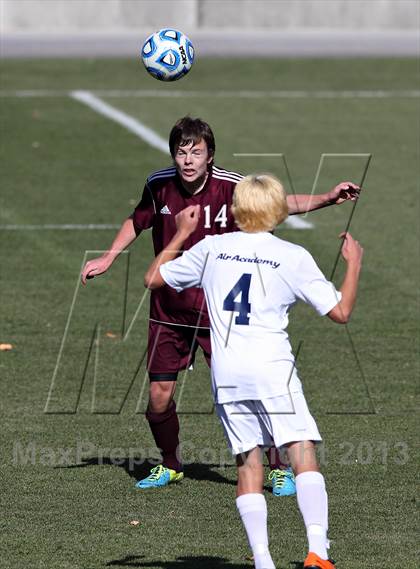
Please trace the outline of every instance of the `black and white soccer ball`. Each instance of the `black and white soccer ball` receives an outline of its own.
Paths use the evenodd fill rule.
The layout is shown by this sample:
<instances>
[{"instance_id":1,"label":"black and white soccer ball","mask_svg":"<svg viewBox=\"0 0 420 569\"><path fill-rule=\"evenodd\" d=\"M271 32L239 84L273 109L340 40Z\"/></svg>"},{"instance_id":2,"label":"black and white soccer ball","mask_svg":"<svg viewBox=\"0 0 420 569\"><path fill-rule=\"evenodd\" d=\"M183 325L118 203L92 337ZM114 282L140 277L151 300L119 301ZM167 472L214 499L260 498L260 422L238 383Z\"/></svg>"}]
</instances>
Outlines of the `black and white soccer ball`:
<instances>
[{"instance_id":1,"label":"black and white soccer ball","mask_svg":"<svg viewBox=\"0 0 420 569\"><path fill-rule=\"evenodd\" d=\"M158 31L148 37L144 43L141 52L142 60L147 70L152 76L161 81L175 81L186 75L189 71L194 61L194 49L192 44L186 35L179 31L171 28L166 28Z\"/></svg>"}]
</instances>

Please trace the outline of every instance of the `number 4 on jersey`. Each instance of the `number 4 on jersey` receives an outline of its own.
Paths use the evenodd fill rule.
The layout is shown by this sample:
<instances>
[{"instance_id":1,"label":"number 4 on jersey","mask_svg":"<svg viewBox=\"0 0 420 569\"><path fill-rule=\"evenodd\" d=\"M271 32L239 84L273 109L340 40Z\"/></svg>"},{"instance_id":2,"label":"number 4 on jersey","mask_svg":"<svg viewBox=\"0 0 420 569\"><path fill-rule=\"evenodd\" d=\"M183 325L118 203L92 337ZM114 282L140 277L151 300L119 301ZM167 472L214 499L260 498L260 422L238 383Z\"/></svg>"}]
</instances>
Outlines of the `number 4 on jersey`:
<instances>
[{"instance_id":1,"label":"number 4 on jersey","mask_svg":"<svg viewBox=\"0 0 420 569\"><path fill-rule=\"evenodd\" d=\"M233 312L237 312L239 313L235 320L235 324L242 325L249 325L249 314L251 311L251 306L249 302L249 292L252 274L244 273L226 297L223 304L223 310ZM235 301L235 299L241 294L240 301Z\"/></svg>"}]
</instances>

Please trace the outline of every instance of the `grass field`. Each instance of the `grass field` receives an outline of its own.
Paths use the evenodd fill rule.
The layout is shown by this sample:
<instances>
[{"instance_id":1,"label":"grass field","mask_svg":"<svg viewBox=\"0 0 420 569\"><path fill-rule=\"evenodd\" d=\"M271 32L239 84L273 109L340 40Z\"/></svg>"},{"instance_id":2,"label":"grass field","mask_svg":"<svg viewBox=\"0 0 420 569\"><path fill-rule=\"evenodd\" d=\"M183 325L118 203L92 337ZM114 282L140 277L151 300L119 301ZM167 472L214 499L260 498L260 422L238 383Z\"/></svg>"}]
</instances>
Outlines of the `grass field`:
<instances>
[{"instance_id":1,"label":"grass field","mask_svg":"<svg viewBox=\"0 0 420 569\"><path fill-rule=\"evenodd\" d=\"M326 442L320 456L329 491L331 552L340 569L415 569L416 523L416 385L418 377L418 98L397 93L418 88L418 69L415 60L302 61L298 60L199 60L190 76L174 85L162 85L146 76L138 61L108 60L60 61L2 61L0 69L1 140L0 249L1 309L0 342L13 344L12 351L0 351L2 513L1 518L2 568L64 568L145 567L156 569L240 569L252 566L244 532L234 506L235 471L211 404L208 371L200 355L195 370L180 380L181 435L185 446L186 478L183 484L145 493L134 490L134 481L145 474L157 452L143 414L147 389L144 364L139 366L146 344L147 301L143 306L126 342L120 342L123 323L126 330L143 296L142 277L152 254L150 235L142 234L130 252L130 270L127 278L127 257L121 258L107 275L78 291L48 411L44 411L85 251L106 249L116 230L45 229L46 224L118 224L132 211L148 173L168 164L168 157L113 122L67 96L70 90L157 90L168 97L140 96L136 93L101 97L166 137L173 122L184 114L200 115L215 128L218 166L244 171L271 170L288 182L279 158L233 157L234 153L285 153L297 193L310 193L321 153L349 154L372 153L372 161L350 229L366 249L357 309L348 328L355 347L353 352L346 329L319 318L306 307L297 307L290 331L295 348L303 339L298 365L308 400ZM276 499L267 492L271 547L278 569L298 569L305 555L305 535L295 499ZM311 213L312 230L279 229L278 234L309 249L329 276L337 253L337 234L346 226L352 204ZM322 192L340 180L361 180L365 157L326 158L315 192ZM390 97L311 96L316 91L340 92L351 90L395 92ZM273 91L306 91L306 97L281 97ZM24 90L55 91L22 97L14 92ZM340 284L341 262L334 280ZM95 374L94 348L99 343Z\"/></svg>"}]
</instances>

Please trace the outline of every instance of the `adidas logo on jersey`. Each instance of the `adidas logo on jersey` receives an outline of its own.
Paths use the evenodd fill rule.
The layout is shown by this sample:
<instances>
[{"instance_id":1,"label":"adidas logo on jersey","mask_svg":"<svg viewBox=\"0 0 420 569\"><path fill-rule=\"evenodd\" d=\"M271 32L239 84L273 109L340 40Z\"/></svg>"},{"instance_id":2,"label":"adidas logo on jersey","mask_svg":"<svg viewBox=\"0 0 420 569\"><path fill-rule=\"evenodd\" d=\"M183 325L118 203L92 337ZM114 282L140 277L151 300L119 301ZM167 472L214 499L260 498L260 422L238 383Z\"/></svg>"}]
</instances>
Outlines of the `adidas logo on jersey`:
<instances>
[{"instance_id":1,"label":"adidas logo on jersey","mask_svg":"<svg viewBox=\"0 0 420 569\"><path fill-rule=\"evenodd\" d=\"M160 211L161 215L162 214L170 215L171 213L171 212L167 205L165 205Z\"/></svg>"}]
</instances>

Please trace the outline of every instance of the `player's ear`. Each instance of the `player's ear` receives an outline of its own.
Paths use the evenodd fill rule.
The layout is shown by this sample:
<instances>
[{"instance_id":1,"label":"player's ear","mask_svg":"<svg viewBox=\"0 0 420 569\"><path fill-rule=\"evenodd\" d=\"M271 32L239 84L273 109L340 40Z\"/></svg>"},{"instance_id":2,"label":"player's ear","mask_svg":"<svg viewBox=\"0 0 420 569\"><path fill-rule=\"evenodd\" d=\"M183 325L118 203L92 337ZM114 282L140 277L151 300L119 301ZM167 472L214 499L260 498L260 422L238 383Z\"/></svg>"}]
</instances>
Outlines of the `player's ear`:
<instances>
[{"instance_id":1,"label":"player's ear","mask_svg":"<svg viewBox=\"0 0 420 569\"><path fill-rule=\"evenodd\" d=\"M207 164L211 165L213 163L214 159L214 152L210 150L209 149L208 154Z\"/></svg>"}]
</instances>

